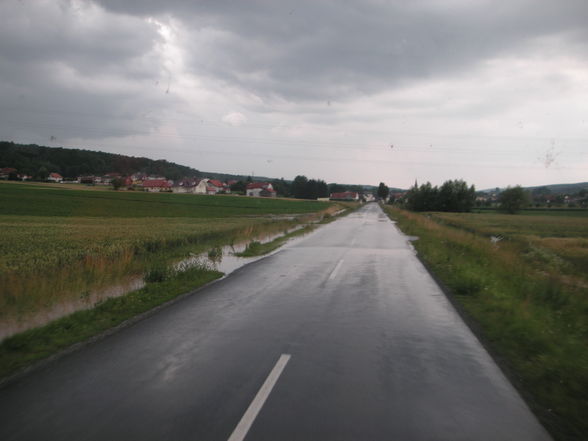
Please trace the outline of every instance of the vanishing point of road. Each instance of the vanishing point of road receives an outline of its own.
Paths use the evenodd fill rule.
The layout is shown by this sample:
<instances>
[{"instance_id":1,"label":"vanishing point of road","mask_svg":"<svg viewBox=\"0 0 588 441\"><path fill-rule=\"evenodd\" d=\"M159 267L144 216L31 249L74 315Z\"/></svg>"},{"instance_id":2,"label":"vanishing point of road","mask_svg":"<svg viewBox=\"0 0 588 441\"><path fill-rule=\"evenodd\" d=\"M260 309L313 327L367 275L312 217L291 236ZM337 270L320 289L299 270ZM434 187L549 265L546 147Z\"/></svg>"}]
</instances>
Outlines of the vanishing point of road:
<instances>
[{"instance_id":1,"label":"vanishing point of road","mask_svg":"<svg viewBox=\"0 0 588 441\"><path fill-rule=\"evenodd\" d=\"M405 235L399 232L377 204L368 204L356 212L330 224L268 256L122 330L46 365L0 389L0 440L14 440L319 440L466 441L485 440L541 441L551 439L418 260Z\"/></svg>"}]
</instances>

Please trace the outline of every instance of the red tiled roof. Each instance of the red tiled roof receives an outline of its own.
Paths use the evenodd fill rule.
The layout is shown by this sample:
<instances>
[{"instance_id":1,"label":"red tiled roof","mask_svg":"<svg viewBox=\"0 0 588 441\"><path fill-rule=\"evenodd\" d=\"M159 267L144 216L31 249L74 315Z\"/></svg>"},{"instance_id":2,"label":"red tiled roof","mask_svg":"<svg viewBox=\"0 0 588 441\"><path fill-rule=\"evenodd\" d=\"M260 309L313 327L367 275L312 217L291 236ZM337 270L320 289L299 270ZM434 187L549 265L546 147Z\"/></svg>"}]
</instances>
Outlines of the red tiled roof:
<instances>
[{"instance_id":1,"label":"red tiled roof","mask_svg":"<svg viewBox=\"0 0 588 441\"><path fill-rule=\"evenodd\" d=\"M255 188L268 189L265 187L267 187L272 184L265 182L254 182L247 184L246 189L257 189ZM274 191L272 190L267 190L270 191Z\"/></svg>"},{"instance_id":2,"label":"red tiled roof","mask_svg":"<svg viewBox=\"0 0 588 441\"><path fill-rule=\"evenodd\" d=\"M50 173L49 177L56 178L60 178L60 179L64 178L58 173Z\"/></svg>"},{"instance_id":3,"label":"red tiled roof","mask_svg":"<svg viewBox=\"0 0 588 441\"><path fill-rule=\"evenodd\" d=\"M330 196L331 199L353 199L357 198L358 194L355 192L342 192L338 193L332 193Z\"/></svg>"},{"instance_id":4,"label":"red tiled roof","mask_svg":"<svg viewBox=\"0 0 588 441\"><path fill-rule=\"evenodd\" d=\"M222 182L218 180L210 179L208 182L208 184L212 185L218 188L223 188L223 184Z\"/></svg>"},{"instance_id":5,"label":"red tiled roof","mask_svg":"<svg viewBox=\"0 0 588 441\"><path fill-rule=\"evenodd\" d=\"M159 187L162 188L167 188L171 187L171 186L168 181L161 179L157 179L155 180L144 180L143 183L143 187L148 187L155 188Z\"/></svg>"}]
</instances>

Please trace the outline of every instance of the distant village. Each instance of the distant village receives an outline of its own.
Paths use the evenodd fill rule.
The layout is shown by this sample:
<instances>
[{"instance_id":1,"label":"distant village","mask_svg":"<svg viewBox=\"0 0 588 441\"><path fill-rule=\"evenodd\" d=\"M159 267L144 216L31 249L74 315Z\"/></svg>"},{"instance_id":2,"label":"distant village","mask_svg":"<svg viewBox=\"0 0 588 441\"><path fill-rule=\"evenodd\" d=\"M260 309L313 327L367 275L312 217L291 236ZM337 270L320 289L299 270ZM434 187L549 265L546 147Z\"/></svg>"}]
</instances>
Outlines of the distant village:
<instances>
[{"instance_id":1,"label":"distant village","mask_svg":"<svg viewBox=\"0 0 588 441\"><path fill-rule=\"evenodd\" d=\"M102 176L80 176L75 179L65 179L60 173L50 172L44 181L53 183L74 184L81 184L91 186L107 186L119 190L178 193L205 195L232 194L244 194L251 197L264 197L268 198L277 197L277 191L270 182L246 182L234 180L229 180L225 182L216 179L206 178L185 178L178 180L171 180L161 176L153 176L142 173L136 173L128 176L124 176L118 173L108 173ZM372 199L373 195L362 195L356 191L332 192L329 197L318 199L357 201L361 199ZM21 174L14 168L1 168L0 173L0 180L8 180L29 181L34 180L32 176Z\"/></svg>"},{"instance_id":2,"label":"distant village","mask_svg":"<svg viewBox=\"0 0 588 441\"><path fill-rule=\"evenodd\" d=\"M108 186L118 190L177 193L204 195L230 194L269 198L278 197L278 191L271 182L256 182L251 179L246 181L230 180L225 181L209 178L185 178L177 180L166 179L162 176L149 175L144 173L136 173L126 176L119 173L107 173L101 176L80 176L74 179L66 179L60 174L56 172L49 172L44 180L21 173L13 167L0 168L0 180L33 181L31 180L68 184L81 184L91 186ZM530 204L536 207L554 207L585 208L587 204L588 191L584 190L571 193L552 192L546 187L537 187L529 190ZM362 201L367 202L375 199L374 195L369 192L347 191L334 191L327 193L329 197L318 197L319 200ZM475 198L475 207L482 208L497 208L499 204L501 190L497 188L490 191L477 191ZM387 203L404 204L410 193L406 191L388 192L382 199Z\"/></svg>"}]
</instances>

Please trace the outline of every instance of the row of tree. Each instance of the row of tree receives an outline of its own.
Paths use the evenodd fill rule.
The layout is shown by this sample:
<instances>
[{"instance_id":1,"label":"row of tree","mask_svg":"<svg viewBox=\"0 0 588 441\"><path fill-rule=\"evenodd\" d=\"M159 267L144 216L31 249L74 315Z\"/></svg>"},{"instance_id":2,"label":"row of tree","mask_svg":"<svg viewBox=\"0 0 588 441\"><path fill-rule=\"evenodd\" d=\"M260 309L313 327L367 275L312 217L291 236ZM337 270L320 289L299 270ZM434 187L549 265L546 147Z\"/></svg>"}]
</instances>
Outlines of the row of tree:
<instances>
[{"instance_id":1,"label":"row of tree","mask_svg":"<svg viewBox=\"0 0 588 441\"><path fill-rule=\"evenodd\" d=\"M404 204L407 209L417 211L469 212L474 206L476 199L476 193L474 185L468 186L466 182L462 180L448 180L441 187L433 186L428 182L419 187L417 184L411 188L404 198ZM513 214L519 211L530 203L530 194L520 186L514 187L509 187L500 193L498 200L500 210Z\"/></svg>"},{"instance_id":2,"label":"row of tree","mask_svg":"<svg viewBox=\"0 0 588 441\"><path fill-rule=\"evenodd\" d=\"M286 197L292 197L300 199L314 199L328 197L331 191L330 186L338 186L338 184L333 184L327 185L325 181L321 180L309 179L303 175L297 175L293 181L287 181L283 179L275 179L271 181L272 186L279 196ZM238 181L231 186L231 191L237 193L245 193L247 184L252 181L251 176L245 180Z\"/></svg>"},{"instance_id":3,"label":"row of tree","mask_svg":"<svg viewBox=\"0 0 588 441\"><path fill-rule=\"evenodd\" d=\"M329 197L329 188L325 181L321 180L309 179L303 175L298 175L292 182L290 190L293 197L300 199L313 199Z\"/></svg>"},{"instance_id":4,"label":"row of tree","mask_svg":"<svg viewBox=\"0 0 588 441\"><path fill-rule=\"evenodd\" d=\"M468 186L466 182L462 180L448 180L439 187L433 186L428 182L419 186L416 183L408 192L405 197L405 207L413 211L432 211L455 212L469 212L474 207L476 196L475 186Z\"/></svg>"}]
</instances>

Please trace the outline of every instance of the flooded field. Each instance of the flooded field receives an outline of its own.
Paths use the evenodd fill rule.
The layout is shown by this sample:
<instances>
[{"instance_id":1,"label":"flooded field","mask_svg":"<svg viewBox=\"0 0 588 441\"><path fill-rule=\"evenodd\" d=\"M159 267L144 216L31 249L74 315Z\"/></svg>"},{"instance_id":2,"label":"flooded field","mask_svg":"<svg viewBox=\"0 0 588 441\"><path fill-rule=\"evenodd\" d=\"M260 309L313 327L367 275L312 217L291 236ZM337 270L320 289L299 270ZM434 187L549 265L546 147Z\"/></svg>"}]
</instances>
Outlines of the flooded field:
<instances>
[{"instance_id":1,"label":"flooded field","mask_svg":"<svg viewBox=\"0 0 588 441\"><path fill-rule=\"evenodd\" d=\"M68 295L60 294L61 300L55 299L53 303L49 300L45 303L45 307L39 308L29 311L23 311L18 314L5 315L0 322L0 340L28 329L40 326L76 311L91 308L108 298L120 296L143 287L146 283L144 273L120 276L115 282L109 285L81 292L75 292ZM282 230L278 232L266 231L240 238L229 245L215 246L204 252L196 253L189 253L189 256L178 260L172 260L167 263L175 271L180 272L192 267L201 266L222 272L226 275L247 264L263 258L265 256L247 257L240 257L235 254L243 252L252 241L267 243L286 234L302 229L304 225L299 224ZM288 220L281 217L275 219L295 222L296 217L288 216Z\"/></svg>"}]
</instances>

